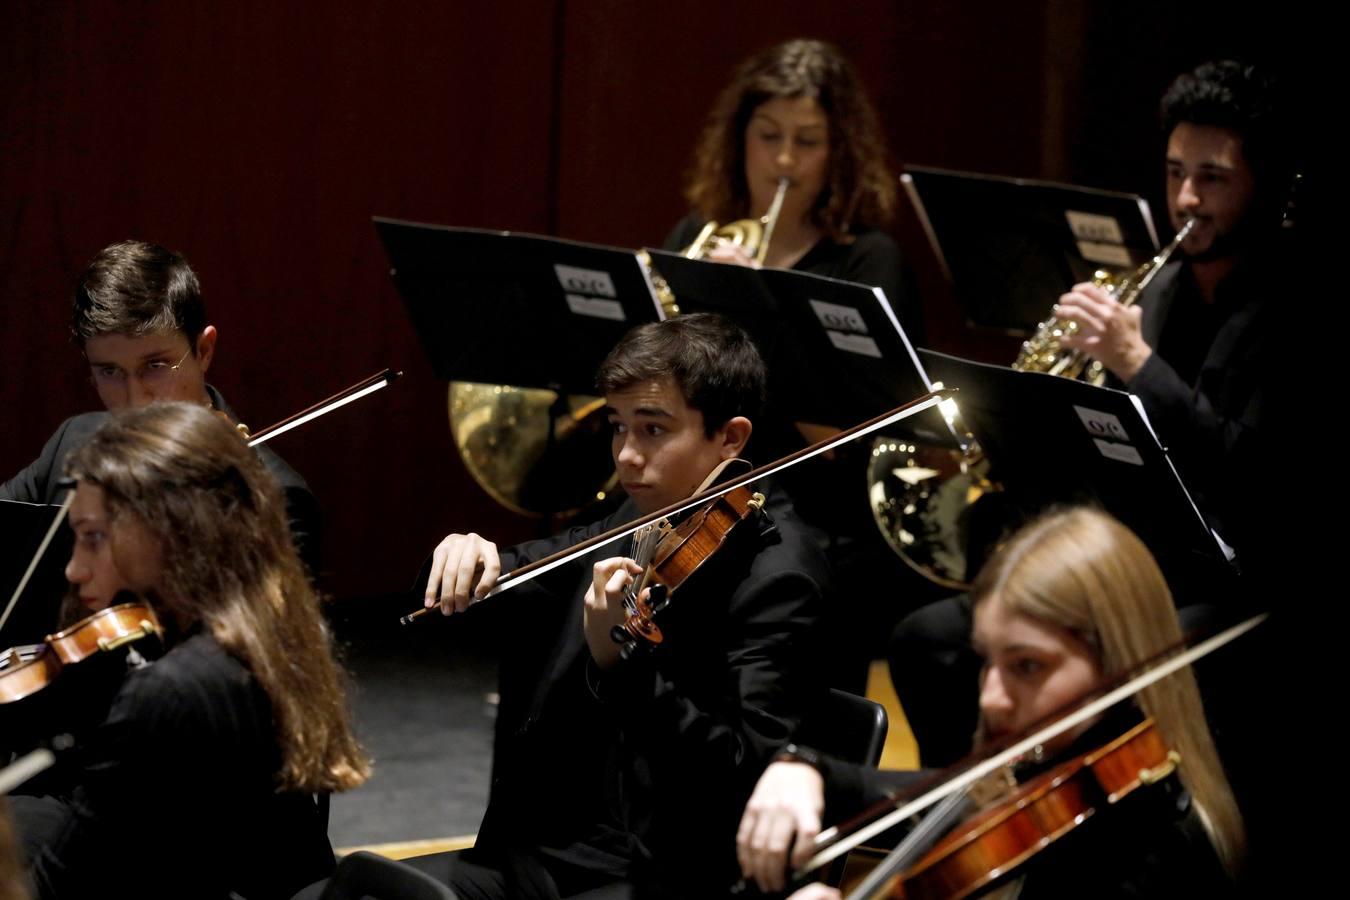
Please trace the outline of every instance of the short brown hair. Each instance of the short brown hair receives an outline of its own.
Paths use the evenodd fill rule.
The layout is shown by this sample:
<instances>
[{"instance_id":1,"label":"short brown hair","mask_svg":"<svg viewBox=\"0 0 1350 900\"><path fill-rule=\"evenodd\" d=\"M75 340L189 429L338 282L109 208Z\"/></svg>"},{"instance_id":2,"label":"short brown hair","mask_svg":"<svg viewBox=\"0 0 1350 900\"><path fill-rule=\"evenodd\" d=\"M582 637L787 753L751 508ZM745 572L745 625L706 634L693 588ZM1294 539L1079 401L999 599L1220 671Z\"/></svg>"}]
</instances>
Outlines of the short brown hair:
<instances>
[{"instance_id":1,"label":"short brown hair","mask_svg":"<svg viewBox=\"0 0 1350 900\"><path fill-rule=\"evenodd\" d=\"M184 334L195 352L197 338L206 326L206 312L197 275L183 256L156 244L134 240L127 240L110 245L99 252L80 276L73 297L72 333L82 346L89 338L112 334L135 336L152 333L178 331Z\"/></svg>"},{"instance_id":2,"label":"short brown hair","mask_svg":"<svg viewBox=\"0 0 1350 900\"><path fill-rule=\"evenodd\" d=\"M696 313L638 326L627 333L603 361L597 375L597 388L606 396L652 379L672 376L689 406L702 412L707 436L736 415L754 419L763 408L767 387L767 367L754 342L744 330L731 321L716 314Z\"/></svg>"}]
</instances>

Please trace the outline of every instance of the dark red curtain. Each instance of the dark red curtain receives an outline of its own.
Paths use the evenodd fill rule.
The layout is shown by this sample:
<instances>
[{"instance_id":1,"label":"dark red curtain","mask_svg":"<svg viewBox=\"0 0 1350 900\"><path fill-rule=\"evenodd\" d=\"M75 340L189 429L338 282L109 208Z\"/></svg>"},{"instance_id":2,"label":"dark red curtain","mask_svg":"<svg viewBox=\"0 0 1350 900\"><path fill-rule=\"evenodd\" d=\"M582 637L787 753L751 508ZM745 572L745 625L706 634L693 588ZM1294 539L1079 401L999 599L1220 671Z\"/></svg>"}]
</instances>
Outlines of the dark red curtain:
<instances>
[{"instance_id":1,"label":"dark red curtain","mask_svg":"<svg viewBox=\"0 0 1350 900\"><path fill-rule=\"evenodd\" d=\"M326 587L340 597L401 589L440 534L469 528L510 542L536 527L497 508L463 473L449 438L444 385L434 380L391 285L370 215L538 232L629 246L658 243L683 211L680 186L702 118L736 62L763 46L794 36L819 36L839 43L858 64L880 108L896 160L1148 191L1157 181L1151 106L1173 72L1210 54L1268 47L1252 27L1203 35L1182 26L1203 14L1168 12L1151 44L1139 39L1148 28L1107 5L1051 0L1024 3L642 4L611 0L511 0L495 3L7 3L0 11L0 418L0 478L28 462L61 419L98 404L66 329L68 294L75 275L100 247L128 236L153 240L184 252L199 272L221 344L210 377L251 425L263 426L387 365L409 375L395 387L274 443L309 480L327 511ZM911 222L897 230L921 271L933 345L1000 358L1005 344L961 331ZM1293 56L1271 37L1270 55Z\"/></svg>"}]
</instances>

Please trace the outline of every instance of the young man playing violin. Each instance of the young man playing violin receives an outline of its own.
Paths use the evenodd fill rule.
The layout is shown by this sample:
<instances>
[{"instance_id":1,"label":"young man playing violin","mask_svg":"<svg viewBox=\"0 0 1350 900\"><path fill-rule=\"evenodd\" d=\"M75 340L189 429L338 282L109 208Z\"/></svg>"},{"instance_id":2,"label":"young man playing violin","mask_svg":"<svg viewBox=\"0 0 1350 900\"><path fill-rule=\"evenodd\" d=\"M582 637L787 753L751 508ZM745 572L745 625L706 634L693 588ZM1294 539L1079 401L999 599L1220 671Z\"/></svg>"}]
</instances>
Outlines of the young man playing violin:
<instances>
[{"instance_id":1,"label":"young man playing violin","mask_svg":"<svg viewBox=\"0 0 1350 900\"><path fill-rule=\"evenodd\" d=\"M72 331L87 360L92 382L108 412L140 408L156 401L185 401L216 409L234 422L238 419L218 391L205 382L206 374L213 360L219 332L209 323L197 276L184 257L157 245L140 241L123 241L104 248L82 273L74 291ZM110 417L106 411L73 416L58 427L35 461L0 486L0 499L39 503L60 501L60 474L66 458L79 447ZM317 502L304 480L272 450L258 447L258 455L283 488L293 537L302 559L312 573L317 562L319 519ZM23 617L40 633L19 634L26 629L16 623L6 634L17 642L41 637L52 624L31 613Z\"/></svg>"},{"instance_id":2,"label":"young man playing violin","mask_svg":"<svg viewBox=\"0 0 1350 900\"><path fill-rule=\"evenodd\" d=\"M555 537L503 549L475 534L451 534L435 549L424 602L448 615L484 604L474 615L497 617L503 633L500 694L490 801L473 850L412 861L451 885L461 898L502 897L716 896L735 880L732 844L737 818L758 772L795 729L812 694L810 638L828 586L823 559L783 495L762 483L752 486L767 495L765 509L679 589L659 619L665 643L624 660L610 631L625 618L622 592L640 572L624 543L610 544L512 591L486 599L500 574L692 495L722 462L742 456L764 397L767 372L759 353L742 329L716 316L692 315L638 327L625 337L600 367L598 381L613 429L612 454L629 500L608 519Z\"/></svg>"}]
</instances>

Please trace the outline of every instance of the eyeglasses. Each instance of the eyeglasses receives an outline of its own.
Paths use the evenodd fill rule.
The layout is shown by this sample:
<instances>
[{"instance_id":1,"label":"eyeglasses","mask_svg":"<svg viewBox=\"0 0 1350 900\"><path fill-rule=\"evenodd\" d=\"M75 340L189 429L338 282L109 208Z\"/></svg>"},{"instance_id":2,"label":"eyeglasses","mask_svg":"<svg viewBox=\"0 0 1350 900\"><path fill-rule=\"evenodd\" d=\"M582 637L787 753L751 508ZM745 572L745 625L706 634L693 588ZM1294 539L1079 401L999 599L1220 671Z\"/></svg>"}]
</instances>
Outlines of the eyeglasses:
<instances>
[{"instance_id":1,"label":"eyeglasses","mask_svg":"<svg viewBox=\"0 0 1350 900\"><path fill-rule=\"evenodd\" d=\"M145 388L151 390L166 385L172 381L192 351L190 346L177 363L171 365L165 360L152 360L141 365L132 376ZM111 365L92 366L91 379L96 387L122 389L126 387L129 374L119 366Z\"/></svg>"}]
</instances>

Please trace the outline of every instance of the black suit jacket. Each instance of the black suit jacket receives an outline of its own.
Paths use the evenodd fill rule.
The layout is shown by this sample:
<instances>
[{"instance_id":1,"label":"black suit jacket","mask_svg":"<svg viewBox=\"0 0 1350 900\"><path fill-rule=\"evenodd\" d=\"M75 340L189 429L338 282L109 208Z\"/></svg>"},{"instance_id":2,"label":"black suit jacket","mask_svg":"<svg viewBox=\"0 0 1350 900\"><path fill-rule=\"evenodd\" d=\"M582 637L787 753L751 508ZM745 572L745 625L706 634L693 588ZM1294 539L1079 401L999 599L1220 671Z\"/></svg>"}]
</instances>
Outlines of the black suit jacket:
<instances>
[{"instance_id":1,"label":"black suit jacket","mask_svg":"<svg viewBox=\"0 0 1350 900\"><path fill-rule=\"evenodd\" d=\"M269 700L247 670L205 633L198 632L170 650L163 658L127 674L106 718L81 750L71 792L59 798L15 798L15 816L21 832L31 811L45 804L44 843L29 863L39 898L89 897L123 894L147 897L225 898L232 891L245 898L288 898L303 886L332 872L333 858L324 821L311 796L276 791L280 757Z\"/></svg>"},{"instance_id":2,"label":"black suit jacket","mask_svg":"<svg viewBox=\"0 0 1350 900\"><path fill-rule=\"evenodd\" d=\"M64 421L49 439L36 460L0 486L0 499L37 503L53 503L58 501L59 485L67 457L85 443L101 425L111 417L111 413L101 411L78 415ZM304 479L278 455L265 445L254 448L283 491L293 537L299 554L311 573L316 573L321 529L318 503ZM218 391L207 385L213 407L237 418Z\"/></svg>"},{"instance_id":3,"label":"black suit jacket","mask_svg":"<svg viewBox=\"0 0 1350 900\"><path fill-rule=\"evenodd\" d=\"M1221 285L1216 301L1227 314L1205 353L1195 382L1187 383L1160 353L1154 352L1126 388L1138 396L1181 475L1222 537L1239 550L1252 545L1252 533L1259 523L1248 521L1246 491L1252 475L1263 467L1261 445L1263 420L1269 411L1272 377L1278 372L1270 355L1277 333L1269 299L1280 287L1269 266L1254 261L1235 270ZM1179 303L1202 303L1189 279L1185 262L1173 261L1162 269L1138 301L1143 310L1142 335L1150 347L1157 348L1169 318Z\"/></svg>"},{"instance_id":4,"label":"black suit jacket","mask_svg":"<svg viewBox=\"0 0 1350 900\"><path fill-rule=\"evenodd\" d=\"M768 517L737 546L725 548L677 592L660 620L666 643L603 674L592 661L583 634L583 599L595 561L630 552L626 541L595 550L587 558L490 600L505 636L491 792L476 848L510 872L514 863L548 866L558 861L637 882L670 885L705 896L735 880L734 832L746 799L769 758L787 741L823 684L812 676L815 632L829 584L824 559L780 493L768 503ZM503 569L507 571L637 516L630 501L605 520L551 539L524 544L503 552Z\"/></svg>"}]
</instances>

